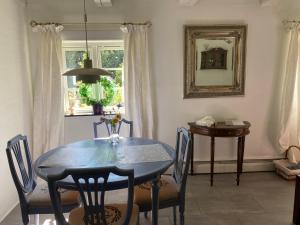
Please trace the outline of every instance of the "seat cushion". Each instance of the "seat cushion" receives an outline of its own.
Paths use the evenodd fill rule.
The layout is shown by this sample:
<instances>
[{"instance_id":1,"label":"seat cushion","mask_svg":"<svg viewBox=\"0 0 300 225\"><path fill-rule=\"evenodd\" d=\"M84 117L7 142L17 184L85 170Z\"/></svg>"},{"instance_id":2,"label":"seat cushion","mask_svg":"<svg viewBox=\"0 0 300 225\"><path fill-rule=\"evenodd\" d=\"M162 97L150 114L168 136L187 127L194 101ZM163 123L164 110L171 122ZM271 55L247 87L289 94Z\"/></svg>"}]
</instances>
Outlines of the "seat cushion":
<instances>
[{"instance_id":1,"label":"seat cushion","mask_svg":"<svg viewBox=\"0 0 300 225\"><path fill-rule=\"evenodd\" d=\"M178 186L176 182L172 176L164 175L162 175L159 184L160 188L159 193L159 201L161 202L173 200L178 200L179 194L179 190ZM134 187L134 202L142 208L146 208L151 209L152 204L151 195L151 182L147 182L142 184Z\"/></svg>"},{"instance_id":2,"label":"seat cushion","mask_svg":"<svg viewBox=\"0 0 300 225\"><path fill-rule=\"evenodd\" d=\"M42 184L38 184L35 188L33 192L28 196L28 200L30 207L47 207L47 206L51 207L52 205L48 189L47 183L43 182ZM75 191L71 191L62 189L60 191L61 195L62 205L69 205L78 204L79 202L79 192Z\"/></svg>"},{"instance_id":3,"label":"seat cushion","mask_svg":"<svg viewBox=\"0 0 300 225\"><path fill-rule=\"evenodd\" d=\"M124 222L126 216L127 210L127 204L110 204L105 206L105 213L106 217L107 225L122 225ZM72 210L69 215L69 224L72 225L85 225L84 220L84 209L83 207L79 207ZM129 225L136 225L138 224L138 220L139 210L137 205L133 204L132 214Z\"/></svg>"}]
</instances>

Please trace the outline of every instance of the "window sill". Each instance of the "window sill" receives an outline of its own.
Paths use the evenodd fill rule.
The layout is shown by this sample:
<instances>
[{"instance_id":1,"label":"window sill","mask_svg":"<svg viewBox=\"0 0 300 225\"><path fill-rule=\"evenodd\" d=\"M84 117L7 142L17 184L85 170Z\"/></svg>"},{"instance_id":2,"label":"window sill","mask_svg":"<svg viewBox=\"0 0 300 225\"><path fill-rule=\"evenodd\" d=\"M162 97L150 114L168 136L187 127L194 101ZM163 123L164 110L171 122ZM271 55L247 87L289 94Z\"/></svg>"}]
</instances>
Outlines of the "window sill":
<instances>
[{"instance_id":1,"label":"window sill","mask_svg":"<svg viewBox=\"0 0 300 225\"><path fill-rule=\"evenodd\" d=\"M64 117L74 117L91 116L113 116L117 114L118 113L122 113L120 114L125 115L125 107L121 107L116 110L115 110L114 106L113 108L107 107L107 108L103 110L104 115L94 115L92 111L88 110L83 111L77 110L74 114L70 114L67 112L65 112Z\"/></svg>"},{"instance_id":2,"label":"window sill","mask_svg":"<svg viewBox=\"0 0 300 225\"><path fill-rule=\"evenodd\" d=\"M101 116L99 117L104 116L112 116L117 114L115 113L106 113L102 115L95 115L91 113L87 113L89 114L72 114L74 115L65 114L64 117L80 117L95 116L99 116L97 117Z\"/></svg>"}]
</instances>

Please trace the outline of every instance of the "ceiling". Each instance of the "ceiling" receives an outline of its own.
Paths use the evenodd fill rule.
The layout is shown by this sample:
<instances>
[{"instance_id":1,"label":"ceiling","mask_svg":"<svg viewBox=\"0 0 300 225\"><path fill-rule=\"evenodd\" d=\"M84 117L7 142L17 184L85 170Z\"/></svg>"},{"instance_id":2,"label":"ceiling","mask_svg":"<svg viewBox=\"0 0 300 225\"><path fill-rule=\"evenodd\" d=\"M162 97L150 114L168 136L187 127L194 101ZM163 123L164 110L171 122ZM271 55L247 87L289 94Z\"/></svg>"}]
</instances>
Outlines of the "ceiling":
<instances>
[{"instance_id":1,"label":"ceiling","mask_svg":"<svg viewBox=\"0 0 300 225\"><path fill-rule=\"evenodd\" d=\"M183 5L183 7L187 7L190 5L195 5L204 6L208 4L227 5L239 5L269 7L274 7L278 11L285 12L285 15L300 15L300 0L112 0L112 7L103 7L101 8L97 6L96 2L101 0L91 0L86 0L87 10L89 15L98 14L103 14L109 15L110 11L118 11L122 12L124 8L133 8L138 1L139 5L143 4L147 7L155 6L156 8L161 4L160 1L164 1L177 2L178 5ZM83 0L26 0L29 8L31 12L48 12L54 15L62 15L77 14L82 13ZM102 0L101 1L109 1L107 0Z\"/></svg>"}]
</instances>

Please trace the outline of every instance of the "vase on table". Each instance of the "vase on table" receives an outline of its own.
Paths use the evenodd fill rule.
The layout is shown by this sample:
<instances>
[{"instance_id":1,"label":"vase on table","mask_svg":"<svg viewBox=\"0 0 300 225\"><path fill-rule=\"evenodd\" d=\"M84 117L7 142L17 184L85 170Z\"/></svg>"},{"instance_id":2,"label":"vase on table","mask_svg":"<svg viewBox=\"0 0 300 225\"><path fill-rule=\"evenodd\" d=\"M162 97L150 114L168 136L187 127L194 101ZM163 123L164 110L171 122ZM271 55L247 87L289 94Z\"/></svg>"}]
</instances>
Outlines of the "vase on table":
<instances>
[{"instance_id":1,"label":"vase on table","mask_svg":"<svg viewBox=\"0 0 300 225\"><path fill-rule=\"evenodd\" d=\"M119 143L120 137L117 131L116 127L112 126L111 134L109 138L110 141L112 145L117 145Z\"/></svg>"}]
</instances>

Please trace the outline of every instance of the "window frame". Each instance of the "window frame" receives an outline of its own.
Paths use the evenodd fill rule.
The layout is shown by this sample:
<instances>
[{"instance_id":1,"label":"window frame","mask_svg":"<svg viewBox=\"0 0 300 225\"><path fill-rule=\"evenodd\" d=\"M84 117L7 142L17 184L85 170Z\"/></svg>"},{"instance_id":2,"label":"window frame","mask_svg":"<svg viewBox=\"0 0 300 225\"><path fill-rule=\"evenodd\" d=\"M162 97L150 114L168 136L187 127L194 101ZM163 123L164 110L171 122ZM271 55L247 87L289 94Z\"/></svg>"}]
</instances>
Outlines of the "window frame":
<instances>
[{"instance_id":1,"label":"window frame","mask_svg":"<svg viewBox=\"0 0 300 225\"><path fill-rule=\"evenodd\" d=\"M92 59L93 63L93 67L98 67L102 68L101 55L101 51L106 50L124 50L124 40L92 40L88 42L88 46L90 59ZM66 51L86 51L85 40L63 40L62 43L63 70L65 72L71 68L67 68L66 59ZM67 79L64 79L64 116L72 116L68 113L69 107L69 99L67 90ZM113 70L117 70L122 71L122 102L125 103L124 88L124 68L103 68L109 71ZM77 112L73 116L82 116L93 115L92 107L89 105L89 110L82 113ZM105 107L108 114L114 114L113 110L114 106ZM122 113L125 113L124 106L117 109Z\"/></svg>"}]
</instances>

